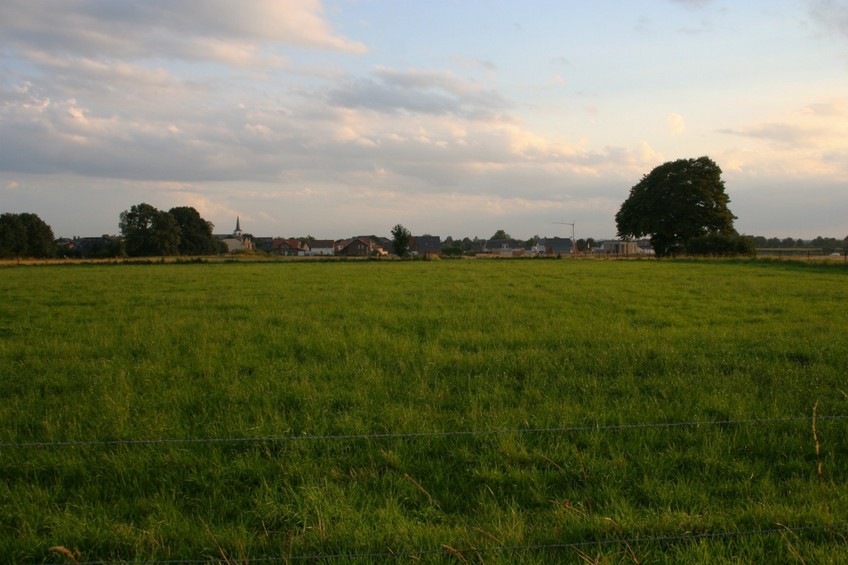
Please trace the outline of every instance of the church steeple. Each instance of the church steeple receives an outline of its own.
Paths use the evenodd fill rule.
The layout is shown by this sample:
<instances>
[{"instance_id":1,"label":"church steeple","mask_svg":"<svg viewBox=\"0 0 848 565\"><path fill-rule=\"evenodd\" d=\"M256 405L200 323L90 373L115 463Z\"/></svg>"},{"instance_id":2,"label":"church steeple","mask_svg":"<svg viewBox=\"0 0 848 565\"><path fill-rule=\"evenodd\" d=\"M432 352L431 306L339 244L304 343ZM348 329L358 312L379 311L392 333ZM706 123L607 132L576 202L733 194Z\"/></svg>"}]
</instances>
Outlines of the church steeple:
<instances>
[{"instance_id":1,"label":"church steeple","mask_svg":"<svg viewBox=\"0 0 848 565\"><path fill-rule=\"evenodd\" d=\"M233 233L236 237L241 237L243 233L240 227L240 220L239 216L237 216L237 220L236 227Z\"/></svg>"}]
</instances>

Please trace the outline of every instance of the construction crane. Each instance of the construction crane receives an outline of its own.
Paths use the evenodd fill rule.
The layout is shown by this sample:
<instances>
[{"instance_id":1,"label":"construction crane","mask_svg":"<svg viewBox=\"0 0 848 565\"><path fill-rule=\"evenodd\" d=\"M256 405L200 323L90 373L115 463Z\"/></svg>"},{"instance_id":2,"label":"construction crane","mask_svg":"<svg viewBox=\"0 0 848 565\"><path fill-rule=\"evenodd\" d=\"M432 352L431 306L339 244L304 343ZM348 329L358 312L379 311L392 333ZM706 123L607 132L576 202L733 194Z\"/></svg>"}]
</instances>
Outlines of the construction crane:
<instances>
[{"instance_id":1,"label":"construction crane","mask_svg":"<svg viewBox=\"0 0 848 565\"><path fill-rule=\"evenodd\" d=\"M570 225L572 228L572 241L571 254L574 258L576 249L575 228L575 222L568 223L570 222L552 222L556 224L566 225Z\"/></svg>"}]
</instances>

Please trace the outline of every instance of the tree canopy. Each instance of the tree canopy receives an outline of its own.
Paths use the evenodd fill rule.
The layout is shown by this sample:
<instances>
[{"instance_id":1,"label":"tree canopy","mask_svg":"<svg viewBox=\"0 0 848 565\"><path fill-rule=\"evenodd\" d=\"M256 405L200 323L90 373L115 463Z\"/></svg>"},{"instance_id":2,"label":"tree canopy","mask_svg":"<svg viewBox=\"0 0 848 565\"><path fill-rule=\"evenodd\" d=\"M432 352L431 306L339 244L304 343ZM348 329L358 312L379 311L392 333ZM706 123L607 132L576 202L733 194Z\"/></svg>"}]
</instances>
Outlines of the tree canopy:
<instances>
[{"instance_id":1,"label":"tree canopy","mask_svg":"<svg viewBox=\"0 0 848 565\"><path fill-rule=\"evenodd\" d=\"M395 225L391 230L392 238L392 248L394 253L399 256L402 257L409 255L409 251L411 238L411 234L407 228L400 224Z\"/></svg>"},{"instance_id":2,"label":"tree canopy","mask_svg":"<svg viewBox=\"0 0 848 565\"><path fill-rule=\"evenodd\" d=\"M119 227L124 238L125 252L130 256L198 255L214 254L220 252L220 244L212 234L213 224L203 219L195 208L186 206L173 208L168 211L162 211L147 203L140 203L121 213Z\"/></svg>"},{"instance_id":3,"label":"tree canopy","mask_svg":"<svg viewBox=\"0 0 848 565\"><path fill-rule=\"evenodd\" d=\"M619 237L626 239L649 236L656 254L659 258L685 249L690 240L710 234L737 235L732 224L736 218L728 208L729 198L726 193L719 166L707 156L694 159L682 159L665 163L655 168L635 185L615 216Z\"/></svg>"},{"instance_id":4,"label":"tree canopy","mask_svg":"<svg viewBox=\"0 0 848 565\"><path fill-rule=\"evenodd\" d=\"M121 213L120 217L119 226L125 242L126 252L129 256L146 256L173 255L177 253L180 240L180 228L175 218L170 214L145 203L140 203Z\"/></svg>"},{"instance_id":5,"label":"tree canopy","mask_svg":"<svg viewBox=\"0 0 848 565\"><path fill-rule=\"evenodd\" d=\"M23 223L17 214L5 213L0 216L0 258L13 258L26 256L26 236Z\"/></svg>"},{"instance_id":6,"label":"tree canopy","mask_svg":"<svg viewBox=\"0 0 848 565\"><path fill-rule=\"evenodd\" d=\"M56 248L52 228L37 215L32 213L5 213L0 216L0 258L16 258L23 257L46 258L55 256Z\"/></svg>"},{"instance_id":7,"label":"tree canopy","mask_svg":"<svg viewBox=\"0 0 848 565\"><path fill-rule=\"evenodd\" d=\"M203 219L195 208L184 206L173 208L168 212L175 220L179 228L179 235L178 252L183 255L203 255L214 254L219 251L219 242L212 234L213 224Z\"/></svg>"}]
</instances>

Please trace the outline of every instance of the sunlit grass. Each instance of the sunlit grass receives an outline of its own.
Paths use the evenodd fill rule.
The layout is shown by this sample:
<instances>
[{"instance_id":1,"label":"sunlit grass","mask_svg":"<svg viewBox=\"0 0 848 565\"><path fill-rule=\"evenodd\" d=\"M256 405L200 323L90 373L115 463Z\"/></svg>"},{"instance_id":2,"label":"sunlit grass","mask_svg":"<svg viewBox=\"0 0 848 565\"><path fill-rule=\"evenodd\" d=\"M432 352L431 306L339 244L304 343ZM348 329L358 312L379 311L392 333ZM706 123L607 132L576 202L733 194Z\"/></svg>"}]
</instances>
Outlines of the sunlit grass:
<instances>
[{"instance_id":1,"label":"sunlit grass","mask_svg":"<svg viewBox=\"0 0 848 565\"><path fill-rule=\"evenodd\" d=\"M848 459L845 420L818 420L821 452L817 455L809 419L763 423L709 423L742 420L793 418L848 414L848 289L845 269L760 263L520 261L445 261L428 262L122 265L7 268L0 271L0 443L296 437L303 440L0 447L0 553L15 562L63 560L50 546L79 547L83 561L188 559L358 554L449 559L439 550L476 548L463 557L491 562L554 562L584 557L655 562L759 560L837 562L848 556L845 536ZM785 533L686 539L691 533L769 531L787 525ZM422 433L431 435L322 439L315 437ZM645 427L676 422L706 422L693 426ZM577 427L569 432L521 430ZM631 547L614 541L648 539Z\"/></svg>"}]
</instances>

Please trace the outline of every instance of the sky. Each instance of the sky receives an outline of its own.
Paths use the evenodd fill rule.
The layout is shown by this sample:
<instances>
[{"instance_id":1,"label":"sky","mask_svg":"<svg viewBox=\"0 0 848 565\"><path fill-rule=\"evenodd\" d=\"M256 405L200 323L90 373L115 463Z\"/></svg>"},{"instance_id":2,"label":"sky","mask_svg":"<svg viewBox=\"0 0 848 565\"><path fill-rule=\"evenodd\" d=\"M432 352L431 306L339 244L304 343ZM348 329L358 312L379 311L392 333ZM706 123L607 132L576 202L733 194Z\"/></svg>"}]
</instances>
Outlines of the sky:
<instances>
[{"instance_id":1,"label":"sky","mask_svg":"<svg viewBox=\"0 0 848 565\"><path fill-rule=\"evenodd\" d=\"M0 0L0 212L35 212L61 237L118 234L119 213L142 201L163 210L192 205L222 233L233 232L237 216L244 231L260 236L341 238L364 234L387 235L399 223L415 234L487 238L500 228L516 238L572 236L602 239L616 236L615 215L633 185L658 165L676 159L710 156L721 168L739 233L800 238L848 236L848 0L594 0L143 0Z\"/></svg>"}]
</instances>

